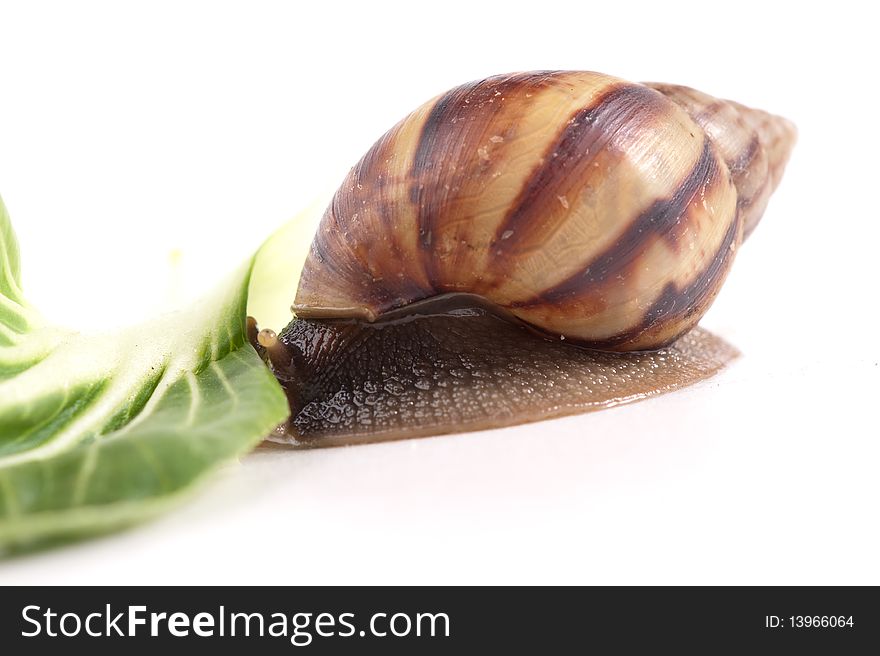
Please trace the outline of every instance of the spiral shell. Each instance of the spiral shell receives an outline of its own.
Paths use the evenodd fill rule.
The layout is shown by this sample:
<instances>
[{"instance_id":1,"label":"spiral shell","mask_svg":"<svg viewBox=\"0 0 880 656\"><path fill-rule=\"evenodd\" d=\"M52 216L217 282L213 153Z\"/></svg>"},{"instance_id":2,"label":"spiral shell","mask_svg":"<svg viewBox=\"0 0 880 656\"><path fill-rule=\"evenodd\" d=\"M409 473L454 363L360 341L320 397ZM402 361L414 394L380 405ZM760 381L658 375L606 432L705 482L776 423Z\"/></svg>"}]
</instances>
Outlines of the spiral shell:
<instances>
[{"instance_id":1,"label":"spiral shell","mask_svg":"<svg viewBox=\"0 0 880 656\"><path fill-rule=\"evenodd\" d=\"M395 309L444 293L477 294L545 333L604 350L642 350L663 347L694 326L716 296L742 240L753 229L781 175L794 141L794 127L783 119L678 86L636 84L593 72L531 72L492 77L457 87L421 106L381 137L351 171L324 214L302 273L293 309L301 318L352 316L372 321Z\"/></svg>"}]
</instances>

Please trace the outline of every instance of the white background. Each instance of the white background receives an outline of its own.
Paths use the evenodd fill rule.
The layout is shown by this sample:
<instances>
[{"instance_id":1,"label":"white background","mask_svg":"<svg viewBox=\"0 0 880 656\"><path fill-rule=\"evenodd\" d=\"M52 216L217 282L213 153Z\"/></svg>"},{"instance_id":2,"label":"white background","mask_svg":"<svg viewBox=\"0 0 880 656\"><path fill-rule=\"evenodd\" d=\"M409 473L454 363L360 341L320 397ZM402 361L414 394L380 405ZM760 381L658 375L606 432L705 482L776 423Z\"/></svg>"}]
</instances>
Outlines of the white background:
<instances>
[{"instance_id":1,"label":"white background","mask_svg":"<svg viewBox=\"0 0 880 656\"><path fill-rule=\"evenodd\" d=\"M257 451L226 471L165 518L126 533L0 564L0 583L65 583L880 583L878 396L878 143L875 21L844 1L813 10L804 3L514 3L443 2L432 3L31 2L0 5L0 187L22 244L26 292L51 318L89 331L137 321L210 286L318 193L334 185L375 138L417 104L455 84L495 73L542 68L593 69L632 79L681 83L783 114L798 123L800 139L784 181L705 322L745 354L727 372L695 388L615 410L510 429L373 446L306 452Z\"/></svg>"}]
</instances>

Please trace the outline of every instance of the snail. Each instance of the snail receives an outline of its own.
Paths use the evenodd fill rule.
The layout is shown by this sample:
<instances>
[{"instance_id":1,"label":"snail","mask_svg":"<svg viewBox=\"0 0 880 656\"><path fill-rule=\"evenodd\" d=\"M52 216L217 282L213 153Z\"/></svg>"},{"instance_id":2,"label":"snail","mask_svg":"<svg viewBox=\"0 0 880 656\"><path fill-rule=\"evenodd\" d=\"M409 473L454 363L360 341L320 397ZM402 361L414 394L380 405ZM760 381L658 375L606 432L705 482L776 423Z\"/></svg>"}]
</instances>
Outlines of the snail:
<instances>
[{"instance_id":1,"label":"snail","mask_svg":"<svg viewBox=\"0 0 880 656\"><path fill-rule=\"evenodd\" d=\"M541 71L495 76L457 87L419 107L381 137L350 172L322 217L303 268L292 309L297 317L280 335L266 332L254 336L291 400L293 416L279 439L314 445L383 439L504 425L602 407L687 384L717 371L736 351L705 331L693 329L719 292L743 239L752 233L782 175L797 133L788 120L680 86L632 83L594 72Z\"/></svg>"}]
</instances>

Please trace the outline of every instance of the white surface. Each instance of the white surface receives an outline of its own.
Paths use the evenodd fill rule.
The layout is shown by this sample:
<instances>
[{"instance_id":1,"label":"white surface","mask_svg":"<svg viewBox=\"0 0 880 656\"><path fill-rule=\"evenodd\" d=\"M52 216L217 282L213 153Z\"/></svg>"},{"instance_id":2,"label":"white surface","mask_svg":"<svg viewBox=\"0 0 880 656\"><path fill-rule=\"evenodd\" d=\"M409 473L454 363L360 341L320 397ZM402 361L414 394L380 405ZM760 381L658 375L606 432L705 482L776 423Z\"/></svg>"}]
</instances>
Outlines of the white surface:
<instances>
[{"instance_id":1,"label":"white surface","mask_svg":"<svg viewBox=\"0 0 880 656\"><path fill-rule=\"evenodd\" d=\"M764 3L573 3L541 3L403 5L304 3L20 3L0 8L0 186L22 244L27 292L51 317L86 328L130 322L157 312L177 282L191 295L207 287L327 184L337 180L378 135L418 103L454 84L498 72L539 68L588 68L631 78L683 83L785 115L798 123L801 137L785 179L706 322L745 354L729 371L698 387L616 410L504 430L348 449L253 453L163 519L117 536L0 563L1 583L516 583L880 583L878 399L880 371L877 335L878 151L873 22L852 5L786 11ZM172 249L184 252L177 275L168 266Z\"/></svg>"}]
</instances>

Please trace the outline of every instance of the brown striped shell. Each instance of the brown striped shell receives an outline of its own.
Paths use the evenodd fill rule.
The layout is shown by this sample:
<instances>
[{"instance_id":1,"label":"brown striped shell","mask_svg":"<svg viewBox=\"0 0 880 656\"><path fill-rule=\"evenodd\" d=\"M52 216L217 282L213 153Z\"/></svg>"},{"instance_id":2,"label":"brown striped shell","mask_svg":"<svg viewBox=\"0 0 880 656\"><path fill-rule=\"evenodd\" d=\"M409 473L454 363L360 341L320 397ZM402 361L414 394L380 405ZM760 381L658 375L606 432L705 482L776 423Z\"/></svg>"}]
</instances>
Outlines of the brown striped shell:
<instances>
[{"instance_id":1,"label":"brown striped shell","mask_svg":"<svg viewBox=\"0 0 880 656\"><path fill-rule=\"evenodd\" d=\"M457 87L423 105L382 136L351 171L324 214L301 277L293 308L298 316L310 318L349 316L373 321L391 311L437 295L462 293L478 295L545 333L596 348L623 351L662 348L694 326L718 293L744 235L752 231L781 175L796 135L793 126L783 119L683 87L632 83L593 72L530 72L492 77Z\"/></svg>"}]
</instances>

